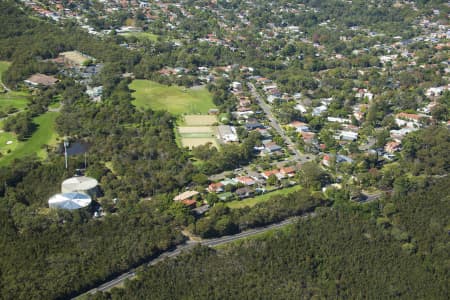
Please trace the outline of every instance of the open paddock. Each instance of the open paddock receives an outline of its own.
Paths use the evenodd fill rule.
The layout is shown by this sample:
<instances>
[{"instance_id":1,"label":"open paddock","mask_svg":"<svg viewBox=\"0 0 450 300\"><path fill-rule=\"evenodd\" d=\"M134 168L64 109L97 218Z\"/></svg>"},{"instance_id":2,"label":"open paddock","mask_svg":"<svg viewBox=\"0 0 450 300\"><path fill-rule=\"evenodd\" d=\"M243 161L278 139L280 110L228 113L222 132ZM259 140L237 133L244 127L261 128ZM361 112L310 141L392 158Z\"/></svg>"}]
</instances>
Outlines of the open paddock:
<instances>
[{"instance_id":1,"label":"open paddock","mask_svg":"<svg viewBox=\"0 0 450 300\"><path fill-rule=\"evenodd\" d=\"M134 99L132 102L135 106L141 109L165 110L176 115L181 115L185 113L193 114L198 113L206 114L212 108L216 108L212 100L212 95L205 86L193 88L188 88L174 85L168 86L152 81L135 79L129 86L132 91L132 95Z\"/></svg>"},{"instance_id":2,"label":"open paddock","mask_svg":"<svg viewBox=\"0 0 450 300\"><path fill-rule=\"evenodd\" d=\"M208 143L212 143L212 145L218 148L218 145L216 139L211 137L212 138L186 138L182 137L181 140L183 147L187 147L190 149L197 146L204 145Z\"/></svg>"},{"instance_id":3,"label":"open paddock","mask_svg":"<svg viewBox=\"0 0 450 300\"><path fill-rule=\"evenodd\" d=\"M184 118L184 123L187 127L204 126L210 126L217 122L217 120L216 116L208 115L186 115L182 117Z\"/></svg>"}]
</instances>

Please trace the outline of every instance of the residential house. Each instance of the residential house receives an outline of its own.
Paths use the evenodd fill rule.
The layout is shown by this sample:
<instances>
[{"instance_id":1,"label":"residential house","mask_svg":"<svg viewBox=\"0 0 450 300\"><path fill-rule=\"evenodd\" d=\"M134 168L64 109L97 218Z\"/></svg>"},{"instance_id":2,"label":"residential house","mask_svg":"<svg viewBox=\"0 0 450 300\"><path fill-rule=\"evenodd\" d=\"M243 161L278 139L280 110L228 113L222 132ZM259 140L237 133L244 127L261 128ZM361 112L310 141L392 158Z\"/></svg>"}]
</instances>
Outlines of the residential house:
<instances>
[{"instance_id":1,"label":"residential house","mask_svg":"<svg viewBox=\"0 0 450 300\"><path fill-rule=\"evenodd\" d=\"M280 172L277 170L270 170L266 171L263 171L261 174L262 177L267 180L271 175L275 175L275 176Z\"/></svg>"},{"instance_id":2,"label":"residential house","mask_svg":"<svg viewBox=\"0 0 450 300\"><path fill-rule=\"evenodd\" d=\"M332 117L327 117L327 121L330 122L340 123L343 124L347 123L351 123L351 120L347 119L348 118Z\"/></svg>"},{"instance_id":3,"label":"residential house","mask_svg":"<svg viewBox=\"0 0 450 300\"><path fill-rule=\"evenodd\" d=\"M417 130L418 130L418 128L406 127L407 128L402 128L398 130L391 130L390 133L390 137L396 141L399 142L408 134Z\"/></svg>"},{"instance_id":4,"label":"residential house","mask_svg":"<svg viewBox=\"0 0 450 300\"><path fill-rule=\"evenodd\" d=\"M238 197L242 199L245 198L253 196L254 192L253 190L248 187L244 187L236 190L235 192Z\"/></svg>"},{"instance_id":5,"label":"residential house","mask_svg":"<svg viewBox=\"0 0 450 300\"><path fill-rule=\"evenodd\" d=\"M358 139L358 134L357 132L347 131L340 131L339 136L341 140L348 141L354 141Z\"/></svg>"},{"instance_id":6,"label":"residential house","mask_svg":"<svg viewBox=\"0 0 450 300\"><path fill-rule=\"evenodd\" d=\"M290 123L289 126L294 128L299 132L306 131L310 131L308 130L298 130L298 128L308 128L308 124L307 124L303 122L298 121L294 121Z\"/></svg>"},{"instance_id":7,"label":"residential house","mask_svg":"<svg viewBox=\"0 0 450 300\"><path fill-rule=\"evenodd\" d=\"M239 140L238 136L237 135L235 127L226 125L221 125L217 127L219 136L217 137L221 140L226 143L233 142L238 142Z\"/></svg>"},{"instance_id":8,"label":"residential house","mask_svg":"<svg viewBox=\"0 0 450 300\"><path fill-rule=\"evenodd\" d=\"M267 153L271 153L279 151L283 150L281 149L283 148L275 143L276 142L270 141L263 141L264 146L265 150Z\"/></svg>"},{"instance_id":9,"label":"residential house","mask_svg":"<svg viewBox=\"0 0 450 300\"><path fill-rule=\"evenodd\" d=\"M257 121L255 120L250 121L243 125L249 131L251 131L260 128L260 129L264 129L266 127Z\"/></svg>"},{"instance_id":10,"label":"residential house","mask_svg":"<svg viewBox=\"0 0 450 300\"><path fill-rule=\"evenodd\" d=\"M421 118L428 117L425 115L413 114L407 113L401 112L403 113L398 113L395 117L395 121L398 126L403 127L403 126L412 128L421 126L419 122Z\"/></svg>"},{"instance_id":11,"label":"residential house","mask_svg":"<svg viewBox=\"0 0 450 300\"><path fill-rule=\"evenodd\" d=\"M195 208L196 206L196 202L197 204L196 200L192 199L184 199L186 200L181 200L182 203L186 206L191 208Z\"/></svg>"},{"instance_id":12,"label":"residential house","mask_svg":"<svg viewBox=\"0 0 450 300\"><path fill-rule=\"evenodd\" d=\"M263 139L267 140L268 139L272 139L272 136L268 130L269 129L263 128L257 128L256 131L258 131L260 134L262 138Z\"/></svg>"},{"instance_id":13,"label":"residential house","mask_svg":"<svg viewBox=\"0 0 450 300\"><path fill-rule=\"evenodd\" d=\"M233 178L234 179L231 179L227 178L219 182L222 184L223 184L224 187L228 185L235 185L239 182L237 180Z\"/></svg>"},{"instance_id":14,"label":"residential house","mask_svg":"<svg viewBox=\"0 0 450 300\"><path fill-rule=\"evenodd\" d=\"M284 175L282 176L293 177L295 175L295 171L294 167L284 167L280 169L280 174Z\"/></svg>"},{"instance_id":15,"label":"residential house","mask_svg":"<svg viewBox=\"0 0 450 300\"><path fill-rule=\"evenodd\" d=\"M310 144L314 142L315 138L315 136L316 134L312 132L301 132L301 134L302 138L305 143Z\"/></svg>"},{"instance_id":16,"label":"residential house","mask_svg":"<svg viewBox=\"0 0 450 300\"><path fill-rule=\"evenodd\" d=\"M98 86L96 87L87 87L86 92L86 93L89 97L95 101L100 101L103 91L103 86Z\"/></svg>"},{"instance_id":17,"label":"residential house","mask_svg":"<svg viewBox=\"0 0 450 300\"><path fill-rule=\"evenodd\" d=\"M212 183L207 187L208 192L213 193L211 192L219 193L224 191L224 184L221 182L217 182L219 183Z\"/></svg>"},{"instance_id":18,"label":"residential house","mask_svg":"<svg viewBox=\"0 0 450 300\"><path fill-rule=\"evenodd\" d=\"M58 82L60 80L52 76L50 76L43 74L38 73L33 75L25 80L24 81L28 86L33 87L37 87L41 86L48 87L52 86Z\"/></svg>"},{"instance_id":19,"label":"residential house","mask_svg":"<svg viewBox=\"0 0 450 300\"><path fill-rule=\"evenodd\" d=\"M242 89L242 83L238 82L232 82L232 84L231 85L234 91L241 91Z\"/></svg>"},{"instance_id":20,"label":"residential house","mask_svg":"<svg viewBox=\"0 0 450 300\"><path fill-rule=\"evenodd\" d=\"M385 145L384 150L388 153L392 154L400 150L401 146L401 144L400 142L392 141L390 142L389 142Z\"/></svg>"},{"instance_id":21,"label":"residential house","mask_svg":"<svg viewBox=\"0 0 450 300\"><path fill-rule=\"evenodd\" d=\"M300 104L296 104L294 107L294 109L295 109L299 111L303 114L307 112L307 110L305 106L304 105L299 103Z\"/></svg>"},{"instance_id":22,"label":"residential house","mask_svg":"<svg viewBox=\"0 0 450 300\"><path fill-rule=\"evenodd\" d=\"M312 113L313 116L320 116L325 112L327 111L328 107L324 105L320 105L322 106L315 107L313 108Z\"/></svg>"},{"instance_id":23,"label":"residential house","mask_svg":"<svg viewBox=\"0 0 450 300\"><path fill-rule=\"evenodd\" d=\"M369 102L370 101L372 100L374 95L371 93L366 89L359 89L355 95L356 98L367 98Z\"/></svg>"},{"instance_id":24,"label":"residential house","mask_svg":"<svg viewBox=\"0 0 450 300\"><path fill-rule=\"evenodd\" d=\"M322 164L328 167L330 167L334 159L337 164L346 162L347 163L353 163L354 161L350 158L346 156L342 155L338 155L336 156L333 154L325 154L322 160Z\"/></svg>"},{"instance_id":25,"label":"residential house","mask_svg":"<svg viewBox=\"0 0 450 300\"><path fill-rule=\"evenodd\" d=\"M203 205L193 209L192 211L193 211L195 215L200 216L204 214L210 209L210 205L206 204L204 205Z\"/></svg>"},{"instance_id":26,"label":"residential house","mask_svg":"<svg viewBox=\"0 0 450 300\"><path fill-rule=\"evenodd\" d=\"M250 186L255 184L256 182L253 178L246 176L242 176L235 178L237 182L241 183L247 186Z\"/></svg>"},{"instance_id":27,"label":"residential house","mask_svg":"<svg viewBox=\"0 0 450 300\"><path fill-rule=\"evenodd\" d=\"M446 85L448 86L433 87L429 88L425 93L426 96L429 97L438 96L442 95L444 91L449 90L450 90L450 85Z\"/></svg>"}]
</instances>

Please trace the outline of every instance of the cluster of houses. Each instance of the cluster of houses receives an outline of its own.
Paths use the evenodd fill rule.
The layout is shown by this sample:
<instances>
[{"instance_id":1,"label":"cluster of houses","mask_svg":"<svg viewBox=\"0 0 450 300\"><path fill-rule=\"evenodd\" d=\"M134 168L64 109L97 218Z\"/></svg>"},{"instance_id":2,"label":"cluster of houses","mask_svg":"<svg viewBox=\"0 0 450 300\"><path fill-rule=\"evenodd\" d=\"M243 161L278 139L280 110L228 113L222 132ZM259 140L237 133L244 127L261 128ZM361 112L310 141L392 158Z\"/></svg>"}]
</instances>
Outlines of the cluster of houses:
<instances>
[{"instance_id":1,"label":"cluster of houses","mask_svg":"<svg viewBox=\"0 0 450 300\"><path fill-rule=\"evenodd\" d=\"M202 204L208 204L206 200L206 194L211 193L215 193L220 201L228 201L236 199L242 199L278 189L283 185L284 186L297 184L293 179L299 169L299 166L287 166L278 169L274 169L261 172L260 173L251 171L242 173L232 178L225 178L220 181L210 183L205 190L201 192L193 190L189 190L176 195L173 199L173 201L180 202L193 209L197 209ZM273 186L269 184L269 180L270 176L274 178L277 183ZM284 181L284 184L280 183Z\"/></svg>"},{"instance_id":2,"label":"cluster of houses","mask_svg":"<svg viewBox=\"0 0 450 300\"><path fill-rule=\"evenodd\" d=\"M217 127L217 138L224 143L238 143L237 123L248 131L258 131L261 137L261 145L254 148L262 155L284 155L284 145L279 145L273 140L272 131L254 99L245 92L246 81L253 82L263 95L266 102L274 108L281 103L288 102L302 115L309 114L313 117L325 117L326 122L333 123L333 137L339 145L345 146L360 139L360 127L356 124L364 122L371 102L376 101L375 89L370 87L368 82L356 84L350 96L356 100L351 112L348 116L337 116L330 113L333 98L320 98L313 101L302 94L312 94L304 89L293 93L283 93L276 82L263 76L259 76L252 67L233 64L225 66L200 66L192 70L181 66L166 66L157 72L164 76L180 77L188 74L197 76L199 82L206 83L212 82L221 77L243 81L233 81L229 87L236 99L236 108L231 114L235 122L235 126L221 125ZM369 53L378 52L378 72L382 72L403 66L426 69L434 66L426 63L420 64L414 48L410 47L413 43L424 42L438 49L449 49L450 26L431 20L441 12L434 12L432 16L421 16L415 23L421 31L420 35L407 39L395 36L393 43L385 44L376 41L382 34L356 25L350 28L352 34L344 33L338 38L344 43L351 43L358 37L374 38L374 43L369 48L353 49L351 56L356 57ZM182 37L182 19L193 19L193 10L187 9L183 3L162 1L130 0L101 1L105 11L97 13L107 15L125 8L134 13L138 10L142 12L149 24L161 18L165 20L163 30L176 31ZM390 138L382 150L390 158L401 149L402 141L406 135L424 126L429 119L437 98L450 89L450 84L428 87L424 94L430 101L414 113L399 112L394 117L398 129L390 130ZM244 41L246 37L239 35L240 30L251 24L252 7L259 4L249 1L245 2L243 9L234 15L233 22L229 22L221 10L212 1L204 7L194 6L195 10L203 10L216 14L222 34L210 33L194 39L212 45L219 45L237 52L234 41ZM312 45L316 56L329 60L344 61L351 59L342 53L328 53L324 46L305 35L298 26L287 24L280 25L269 23L258 33L261 45L279 38ZM322 166L329 167L336 163L352 163L352 155L329 154L324 144L319 143L319 133L303 119L284 124L286 129L294 131L306 146L305 150L322 153ZM62 0L51 0L51 11L31 2L24 1L40 14L52 18L74 18L92 34L106 34L110 31L98 32L88 25L83 15L86 11L72 1L70 9ZM85 60L93 60L80 53L61 53L55 62L63 64L70 74L75 74L88 84L89 74L94 74L99 71L97 63L85 67ZM212 184L211 190L224 198L227 192L221 191L228 184L243 185L236 194L239 198L248 196L255 192L261 181L266 179L263 173L257 176L246 176L238 177L224 183L220 182ZM285 14L297 14L303 11L316 10L303 4L287 3L281 6L274 5L274 13ZM56 78L42 74L35 74L25 81L31 86L51 86L57 82ZM187 193L176 201L185 201L187 206L196 204L185 200L194 200L202 194ZM94 99L101 97L102 87L88 87L87 93ZM123 26L115 29L118 33L137 32L143 29L133 26ZM439 63L447 76L450 72L450 61L446 57ZM295 60L303 60L303 55L296 57L284 57L283 63L287 66ZM333 20L326 20L318 26L333 30ZM280 51L272 50L271 55L281 56ZM279 180L282 173L280 169L275 175ZM391 88L396 88L399 83L393 81ZM364 75L365 70L359 70L357 74ZM218 110L211 110L210 114L218 114ZM413 2L403 2L414 7ZM182 39L173 43L183 43ZM320 76L314 79L320 82Z\"/></svg>"},{"instance_id":3,"label":"cluster of houses","mask_svg":"<svg viewBox=\"0 0 450 300\"><path fill-rule=\"evenodd\" d=\"M94 76L99 74L103 66L102 64L96 62L95 58L94 58L75 50L76 51L68 51L59 53L58 57L46 61L54 63L60 68L60 74L63 76L71 77L81 84L85 85L87 89L86 92L91 99L95 101L100 101L103 91L103 86L91 86ZM24 83L31 88L45 88L50 87L56 84L60 81L58 77L37 73L24 80Z\"/></svg>"}]
</instances>

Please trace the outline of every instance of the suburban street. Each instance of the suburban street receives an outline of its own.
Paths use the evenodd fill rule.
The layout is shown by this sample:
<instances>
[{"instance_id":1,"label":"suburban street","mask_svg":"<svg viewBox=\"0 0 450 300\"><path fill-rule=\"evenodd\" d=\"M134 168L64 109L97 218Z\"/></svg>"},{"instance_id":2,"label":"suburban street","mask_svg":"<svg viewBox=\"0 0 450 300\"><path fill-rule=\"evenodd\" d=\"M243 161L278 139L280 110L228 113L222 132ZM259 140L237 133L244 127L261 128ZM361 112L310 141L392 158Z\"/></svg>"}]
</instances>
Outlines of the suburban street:
<instances>
[{"instance_id":1,"label":"suburban street","mask_svg":"<svg viewBox=\"0 0 450 300\"><path fill-rule=\"evenodd\" d=\"M297 148L295 144L280 125L276 118L273 115L271 111L271 107L262 99L255 86L249 81L247 84L251 92L257 103L264 112L271 125L283 139L288 148L294 153L293 160L300 162L305 162L316 157L312 154L302 154Z\"/></svg>"}]
</instances>

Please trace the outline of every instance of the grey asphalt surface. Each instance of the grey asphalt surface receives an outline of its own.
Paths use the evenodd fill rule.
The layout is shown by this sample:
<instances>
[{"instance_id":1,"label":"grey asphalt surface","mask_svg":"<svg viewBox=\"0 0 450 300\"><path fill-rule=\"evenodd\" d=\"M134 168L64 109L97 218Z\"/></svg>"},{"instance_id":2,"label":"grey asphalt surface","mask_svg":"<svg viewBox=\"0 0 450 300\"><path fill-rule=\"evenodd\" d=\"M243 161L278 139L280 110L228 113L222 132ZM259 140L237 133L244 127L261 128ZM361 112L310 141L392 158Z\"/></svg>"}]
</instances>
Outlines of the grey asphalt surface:
<instances>
[{"instance_id":1,"label":"grey asphalt surface","mask_svg":"<svg viewBox=\"0 0 450 300\"><path fill-rule=\"evenodd\" d=\"M149 266L154 265L165 259L177 256L199 244L204 246L213 247L221 245L245 238L249 237L292 224L301 218L305 218L310 216L314 216L314 212L309 214L306 214L300 217L293 217L280 222L265 226L248 230L234 235L227 236L211 239L207 239L199 241L192 241L190 240L185 243L178 246L173 250L164 252L159 256L148 263ZM133 269L97 287L92 289L84 294L92 294L109 290L121 284L128 279L132 279L136 277L135 269ZM79 298L77 296L73 299Z\"/></svg>"},{"instance_id":2,"label":"grey asphalt surface","mask_svg":"<svg viewBox=\"0 0 450 300\"><path fill-rule=\"evenodd\" d=\"M310 217L315 217L316 213L308 213L301 216L292 217L277 223L247 230L237 234L211 239L206 239L199 241L194 241L190 240L183 244L179 245L174 249L163 253L159 256L151 261L143 265L151 266L156 264L165 259L177 256L199 244L210 247L214 247L242 239L250 237L272 230L284 227L284 226L295 223L299 219ZM136 277L135 269L132 269L109 281L83 294L73 298L73 300L83 295L106 291L123 283L127 279L132 279ZM360 203L366 203L374 201L381 197L384 193L378 193L369 196L366 200Z\"/></svg>"},{"instance_id":3,"label":"grey asphalt surface","mask_svg":"<svg viewBox=\"0 0 450 300\"><path fill-rule=\"evenodd\" d=\"M305 162L316 159L314 154L306 154L302 153L297 149L296 145L281 126L278 121L273 115L271 110L271 106L264 101L254 85L249 82L247 84L251 92L257 103L264 112L271 125L283 139L288 148L295 154L288 160L292 161L293 160L299 162Z\"/></svg>"},{"instance_id":4,"label":"grey asphalt surface","mask_svg":"<svg viewBox=\"0 0 450 300\"><path fill-rule=\"evenodd\" d=\"M264 112L271 125L283 139L288 147L294 154L296 160L300 160L301 154L296 147L289 136L287 136L285 132L271 112L271 108L261 97L255 87L252 83L248 83L248 86L253 96L257 102L260 107Z\"/></svg>"}]
</instances>

